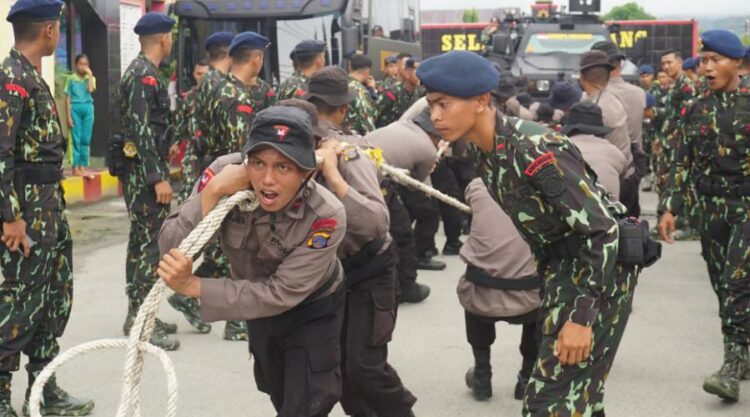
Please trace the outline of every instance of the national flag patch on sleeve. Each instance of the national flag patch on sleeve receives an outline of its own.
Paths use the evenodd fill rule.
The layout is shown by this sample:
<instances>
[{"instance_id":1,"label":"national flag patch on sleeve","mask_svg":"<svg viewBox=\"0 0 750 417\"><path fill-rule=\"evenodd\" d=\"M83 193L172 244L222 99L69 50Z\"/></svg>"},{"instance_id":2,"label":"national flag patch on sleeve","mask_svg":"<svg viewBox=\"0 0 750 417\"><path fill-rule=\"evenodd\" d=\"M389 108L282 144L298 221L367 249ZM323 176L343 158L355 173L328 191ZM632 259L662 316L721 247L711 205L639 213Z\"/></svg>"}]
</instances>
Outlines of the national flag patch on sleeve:
<instances>
[{"instance_id":1,"label":"national flag patch on sleeve","mask_svg":"<svg viewBox=\"0 0 750 417\"><path fill-rule=\"evenodd\" d=\"M207 186L210 181L215 175L215 173L209 168L207 168L203 173L200 179L198 187L198 192L200 193Z\"/></svg>"},{"instance_id":2,"label":"national flag patch on sleeve","mask_svg":"<svg viewBox=\"0 0 750 417\"><path fill-rule=\"evenodd\" d=\"M250 105L242 104L243 105L238 105L237 110L242 113L250 114L253 113L253 109Z\"/></svg>"},{"instance_id":3,"label":"national flag patch on sleeve","mask_svg":"<svg viewBox=\"0 0 750 417\"><path fill-rule=\"evenodd\" d=\"M9 91L17 93L21 98L25 99L29 97L29 95L26 89L20 85L13 83L6 83L5 85L5 89Z\"/></svg>"},{"instance_id":4,"label":"national flag patch on sleeve","mask_svg":"<svg viewBox=\"0 0 750 417\"><path fill-rule=\"evenodd\" d=\"M143 76L141 80L142 84L149 86L154 86L154 87L158 85L158 83L155 77L151 76Z\"/></svg>"}]
</instances>

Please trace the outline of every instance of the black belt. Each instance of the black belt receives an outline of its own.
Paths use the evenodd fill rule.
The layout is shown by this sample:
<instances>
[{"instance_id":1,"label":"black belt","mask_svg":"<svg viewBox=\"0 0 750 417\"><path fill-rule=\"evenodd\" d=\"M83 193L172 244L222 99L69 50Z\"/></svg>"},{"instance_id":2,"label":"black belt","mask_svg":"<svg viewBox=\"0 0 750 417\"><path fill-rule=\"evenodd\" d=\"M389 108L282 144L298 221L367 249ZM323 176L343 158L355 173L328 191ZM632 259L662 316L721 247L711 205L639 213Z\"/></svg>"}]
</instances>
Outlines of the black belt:
<instances>
[{"instance_id":1,"label":"black belt","mask_svg":"<svg viewBox=\"0 0 750 417\"><path fill-rule=\"evenodd\" d=\"M352 255L341 261L345 272L351 271L365 264L373 259L383 247L385 243L385 238L381 238L372 241L362 247L359 251Z\"/></svg>"},{"instance_id":2,"label":"black belt","mask_svg":"<svg viewBox=\"0 0 750 417\"><path fill-rule=\"evenodd\" d=\"M62 169L59 165L53 164L32 164L24 163L15 165L15 177L17 182L24 185L30 184L39 185L55 184L61 182L64 178Z\"/></svg>"},{"instance_id":3,"label":"black belt","mask_svg":"<svg viewBox=\"0 0 750 417\"><path fill-rule=\"evenodd\" d=\"M699 194L707 196L712 196L730 198L739 198L745 196L750 196L750 181L743 179L734 183L730 182L728 184L726 179L717 179L709 177L702 177L697 182L696 189Z\"/></svg>"},{"instance_id":4,"label":"black belt","mask_svg":"<svg viewBox=\"0 0 750 417\"><path fill-rule=\"evenodd\" d=\"M329 290L331 289L336 282L341 271L341 263L338 261L336 261L334 269L324 284L302 301L299 305L305 305L318 300Z\"/></svg>"},{"instance_id":5,"label":"black belt","mask_svg":"<svg viewBox=\"0 0 750 417\"><path fill-rule=\"evenodd\" d=\"M481 286L500 290L513 291L522 291L539 289L542 285L542 278L538 275L530 275L518 278L509 278L495 277L490 275L483 270L468 264L465 276L468 281Z\"/></svg>"}]
</instances>

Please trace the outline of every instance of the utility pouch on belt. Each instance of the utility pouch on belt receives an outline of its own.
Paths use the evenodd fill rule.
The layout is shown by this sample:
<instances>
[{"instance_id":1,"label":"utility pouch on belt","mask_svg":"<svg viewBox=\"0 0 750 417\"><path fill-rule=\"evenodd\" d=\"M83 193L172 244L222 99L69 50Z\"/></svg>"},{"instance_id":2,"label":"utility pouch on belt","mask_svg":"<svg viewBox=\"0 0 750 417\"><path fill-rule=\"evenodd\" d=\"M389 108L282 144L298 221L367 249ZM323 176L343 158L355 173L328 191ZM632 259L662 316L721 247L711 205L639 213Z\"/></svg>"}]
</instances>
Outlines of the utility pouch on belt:
<instances>
[{"instance_id":1,"label":"utility pouch on belt","mask_svg":"<svg viewBox=\"0 0 750 417\"><path fill-rule=\"evenodd\" d=\"M106 156L106 162L110 175L117 177L124 175L125 157L123 150L124 146L124 140L121 135L115 135L109 139L108 149Z\"/></svg>"},{"instance_id":2,"label":"utility pouch on belt","mask_svg":"<svg viewBox=\"0 0 750 417\"><path fill-rule=\"evenodd\" d=\"M652 265L660 259L662 250L661 243L656 241L650 237L649 230L649 226L647 221L631 217L618 219L619 235L619 247L617 261L620 264L630 266L648 267Z\"/></svg>"}]
</instances>

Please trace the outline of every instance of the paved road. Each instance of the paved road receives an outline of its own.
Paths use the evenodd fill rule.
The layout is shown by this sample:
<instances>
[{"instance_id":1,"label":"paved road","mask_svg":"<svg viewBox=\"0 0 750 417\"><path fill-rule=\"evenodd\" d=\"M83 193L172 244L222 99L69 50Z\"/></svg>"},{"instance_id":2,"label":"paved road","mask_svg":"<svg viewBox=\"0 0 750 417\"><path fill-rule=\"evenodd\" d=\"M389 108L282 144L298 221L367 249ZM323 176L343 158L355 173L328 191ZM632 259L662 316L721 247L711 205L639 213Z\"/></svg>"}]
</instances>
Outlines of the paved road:
<instances>
[{"instance_id":1,"label":"paved road","mask_svg":"<svg viewBox=\"0 0 750 417\"><path fill-rule=\"evenodd\" d=\"M634 310L619 356L607 385L607 413L611 416L692 416L746 417L750 414L750 382L743 382L744 397L738 404L725 404L701 391L702 379L720 366L722 351L716 301L708 282L697 242L687 242L665 247L664 259L642 275L636 294ZM464 267L457 257L443 257L449 266L444 272L422 272L419 279L432 287L432 296L422 304L402 306L391 350L392 362L407 385L419 399L414 412L419 416L442 417L466 416L479 417L519 415L520 403L512 399L512 392L521 358L517 347L521 328L500 324L497 342L493 349L494 387L495 396L489 401L480 403L473 400L463 381L465 370L472 364L471 349L465 341L462 312L455 294L456 282ZM62 344L64 349L92 339L119 337L126 308L124 293L124 258L127 227L123 203L115 201L72 212L71 219L79 241L76 251L76 288L73 314ZM209 336L193 333L181 316L164 303L159 317L180 324L178 336L184 346L170 355L176 366L180 383L180 416L274 416L268 399L255 390L246 343L221 341L222 324L217 324ZM59 372L59 379L72 393L93 397L97 402L95 416L113 416L117 407L123 352L103 352L80 358ZM143 389L143 416L163 416L165 385L157 362L149 361ZM24 373L17 373L14 385L14 404L20 408L26 383ZM646 206L653 207L653 196L644 196ZM345 414L337 407L332 416L339 417Z\"/></svg>"}]
</instances>

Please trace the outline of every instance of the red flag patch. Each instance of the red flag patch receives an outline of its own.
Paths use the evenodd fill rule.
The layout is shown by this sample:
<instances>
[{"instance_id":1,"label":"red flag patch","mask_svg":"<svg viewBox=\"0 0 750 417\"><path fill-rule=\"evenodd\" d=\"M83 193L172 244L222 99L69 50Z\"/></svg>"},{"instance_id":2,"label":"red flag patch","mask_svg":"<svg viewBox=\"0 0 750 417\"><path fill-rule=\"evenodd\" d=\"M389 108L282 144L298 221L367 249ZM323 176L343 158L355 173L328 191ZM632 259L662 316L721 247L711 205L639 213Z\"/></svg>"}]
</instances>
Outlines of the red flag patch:
<instances>
[{"instance_id":1,"label":"red flag patch","mask_svg":"<svg viewBox=\"0 0 750 417\"><path fill-rule=\"evenodd\" d=\"M299 97L300 96L302 96L306 94L305 90L299 89L298 88L295 94L295 95Z\"/></svg>"},{"instance_id":2,"label":"red flag patch","mask_svg":"<svg viewBox=\"0 0 750 417\"><path fill-rule=\"evenodd\" d=\"M277 138L279 141L283 141L287 135L289 131L289 127L284 125L274 125L274 129L276 130Z\"/></svg>"},{"instance_id":3,"label":"red flag patch","mask_svg":"<svg viewBox=\"0 0 750 417\"><path fill-rule=\"evenodd\" d=\"M15 92L20 95L24 99L29 97L27 90L23 87L17 84L11 83L6 83L5 86L6 90L10 91Z\"/></svg>"},{"instance_id":4,"label":"red flag patch","mask_svg":"<svg viewBox=\"0 0 750 417\"><path fill-rule=\"evenodd\" d=\"M390 91L387 91L386 94L389 100L394 101L396 100L396 96Z\"/></svg>"},{"instance_id":5,"label":"red flag patch","mask_svg":"<svg viewBox=\"0 0 750 417\"><path fill-rule=\"evenodd\" d=\"M156 78L152 76L143 76L141 80L142 84L149 86L157 86L158 84Z\"/></svg>"},{"instance_id":6,"label":"red flag patch","mask_svg":"<svg viewBox=\"0 0 750 417\"><path fill-rule=\"evenodd\" d=\"M531 177L538 173L543 167L553 164L555 161L555 157L552 152L548 152L543 155L537 158L528 166L524 172L526 175Z\"/></svg>"},{"instance_id":7,"label":"red flag patch","mask_svg":"<svg viewBox=\"0 0 750 417\"><path fill-rule=\"evenodd\" d=\"M312 232L323 230L332 231L336 229L337 223L336 219L330 218L325 219L321 219L312 224L311 230Z\"/></svg>"},{"instance_id":8,"label":"red flag patch","mask_svg":"<svg viewBox=\"0 0 750 417\"><path fill-rule=\"evenodd\" d=\"M276 92L273 90L269 90L267 94L267 97L274 97L276 96Z\"/></svg>"},{"instance_id":9,"label":"red flag patch","mask_svg":"<svg viewBox=\"0 0 750 417\"><path fill-rule=\"evenodd\" d=\"M242 104L243 105L238 105L237 110L242 113L250 114L254 112L253 111L252 107L248 105Z\"/></svg>"},{"instance_id":10,"label":"red flag patch","mask_svg":"<svg viewBox=\"0 0 750 417\"><path fill-rule=\"evenodd\" d=\"M210 181L215 175L215 173L209 168L207 168L203 173L200 180L198 188L199 193L207 186Z\"/></svg>"}]
</instances>

